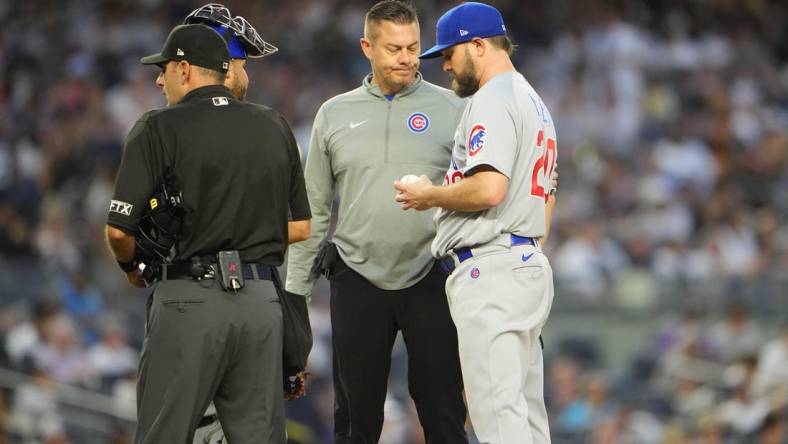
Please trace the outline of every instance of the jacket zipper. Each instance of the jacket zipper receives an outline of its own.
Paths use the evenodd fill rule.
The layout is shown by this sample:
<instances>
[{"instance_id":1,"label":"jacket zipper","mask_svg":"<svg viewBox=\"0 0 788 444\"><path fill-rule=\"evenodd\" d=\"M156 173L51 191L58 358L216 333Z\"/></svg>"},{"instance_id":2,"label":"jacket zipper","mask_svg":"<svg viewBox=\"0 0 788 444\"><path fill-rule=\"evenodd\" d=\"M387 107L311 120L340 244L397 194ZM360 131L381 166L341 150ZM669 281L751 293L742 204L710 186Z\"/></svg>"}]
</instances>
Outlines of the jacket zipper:
<instances>
[{"instance_id":1,"label":"jacket zipper","mask_svg":"<svg viewBox=\"0 0 788 444\"><path fill-rule=\"evenodd\" d=\"M396 98L396 96L392 101L387 100L387 115L385 131L384 152L384 163L389 163L389 149L390 127L390 119L392 103Z\"/></svg>"}]
</instances>

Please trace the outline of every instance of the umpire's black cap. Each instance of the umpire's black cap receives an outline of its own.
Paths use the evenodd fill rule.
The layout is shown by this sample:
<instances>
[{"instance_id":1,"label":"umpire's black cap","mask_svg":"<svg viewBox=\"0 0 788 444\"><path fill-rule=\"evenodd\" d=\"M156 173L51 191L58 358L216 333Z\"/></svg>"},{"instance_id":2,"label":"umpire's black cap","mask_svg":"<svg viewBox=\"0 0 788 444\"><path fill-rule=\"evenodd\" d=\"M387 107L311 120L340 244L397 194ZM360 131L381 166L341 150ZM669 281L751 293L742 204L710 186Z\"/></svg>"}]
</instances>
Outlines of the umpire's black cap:
<instances>
[{"instance_id":1,"label":"umpire's black cap","mask_svg":"<svg viewBox=\"0 0 788 444\"><path fill-rule=\"evenodd\" d=\"M161 65L171 61L178 61L185 60L194 65L224 73L228 71L230 59L228 47L224 39L212 29L202 24L177 25L169 34L160 53L155 54L141 58L140 63L148 65Z\"/></svg>"}]
</instances>

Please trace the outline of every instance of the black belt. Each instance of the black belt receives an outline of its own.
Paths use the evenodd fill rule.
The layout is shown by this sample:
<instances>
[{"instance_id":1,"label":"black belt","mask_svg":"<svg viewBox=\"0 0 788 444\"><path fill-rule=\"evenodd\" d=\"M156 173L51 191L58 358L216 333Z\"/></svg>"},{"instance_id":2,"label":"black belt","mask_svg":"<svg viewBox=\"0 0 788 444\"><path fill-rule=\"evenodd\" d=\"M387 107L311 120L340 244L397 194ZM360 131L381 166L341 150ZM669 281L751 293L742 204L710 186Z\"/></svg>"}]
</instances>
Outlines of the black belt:
<instances>
[{"instance_id":1,"label":"black belt","mask_svg":"<svg viewBox=\"0 0 788 444\"><path fill-rule=\"evenodd\" d=\"M537 246L537 242L535 238L519 236L514 234L510 234L510 246L528 245ZM460 264L464 261L473 257L473 253L471 247L463 247L452 250ZM450 274L453 272L457 265L453 256L446 256L440 260L440 264L446 273Z\"/></svg>"},{"instance_id":2,"label":"black belt","mask_svg":"<svg viewBox=\"0 0 788 444\"><path fill-rule=\"evenodd\" d=\"M160 277L162 281L169 280L197 279L192 273L192 264L188 263L178 263L162 265L161 270ZM264 280L273 281L274 268L272 266L254 263L245 263L242 266L244 280Z\"/></svg>"}]
</instances>

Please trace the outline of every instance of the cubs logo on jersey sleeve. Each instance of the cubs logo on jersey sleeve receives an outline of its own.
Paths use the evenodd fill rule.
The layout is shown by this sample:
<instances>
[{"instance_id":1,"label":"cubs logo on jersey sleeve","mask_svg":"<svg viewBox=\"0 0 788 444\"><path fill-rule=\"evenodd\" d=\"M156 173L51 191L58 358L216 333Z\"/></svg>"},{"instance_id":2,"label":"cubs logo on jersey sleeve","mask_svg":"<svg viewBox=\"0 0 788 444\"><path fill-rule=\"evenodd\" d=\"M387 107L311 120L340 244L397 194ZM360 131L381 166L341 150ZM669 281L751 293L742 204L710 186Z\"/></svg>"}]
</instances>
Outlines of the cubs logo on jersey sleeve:
<instances>
[{"instance_id":1,"label":"cubs logo on jersey sleeve","mask_svg":"<svg viewBox=\"0 0 788 444\"><path fill-rule=\"evenodd\" d=\"M425 132L429 127L430 121L427 115L423 113L419 112L415 112L408 117L407 122L408 127L413 133L420 134Z\"/></svg>"},{"instance_id":2,"label":"cubs logo on jersey sleeve","mask_svg":"<svg viewBox=\"0 0 788 444\"><path fill-rule=\"evenodd\" d=\"M468 145L468 154L472 157L476 155L484 148L485 140L487 134L487 130L485 126L480 124L475 124L470 132L469 140Z\"/></svg>"}]
</instances>

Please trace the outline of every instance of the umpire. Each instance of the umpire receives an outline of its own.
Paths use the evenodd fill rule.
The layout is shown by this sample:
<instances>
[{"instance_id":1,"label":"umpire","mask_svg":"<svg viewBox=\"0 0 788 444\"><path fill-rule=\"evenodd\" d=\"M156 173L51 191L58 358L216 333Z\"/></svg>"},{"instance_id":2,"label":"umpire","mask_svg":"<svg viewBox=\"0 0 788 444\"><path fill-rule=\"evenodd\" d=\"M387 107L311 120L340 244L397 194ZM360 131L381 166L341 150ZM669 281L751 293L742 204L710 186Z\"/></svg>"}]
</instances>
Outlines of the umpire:
<instances>
[{"instance_id":1,"label":"umpire","mask_svg":"<svg viewBox=\"0 0 788 444\"><path fill-rule=\"evenodd\" d=\"M408 354L408 387L417 409L427 443L453 444L467 442L464 430L465 413L455 327L451 320L444 290L445 274L435 262L428 248L435 234L431 213L405 214L390 202L392 182L406 174L425 174L435 182L442 181L451 150L454 133L463 102L451 92L424 81L418 72L419 26L415 8L401 1L384 0L368 10L361 47L371 64L372 72L359 88L333 98L322 105L315 119L306 166L307 189L314 216L311 239L291 247L288 262L287 291L303 295L311 294L315 277L309 270L318 252L318 244L327 231L335 191L340 196L337 225L333 237L336 247L323 250L321 265L332 272L330 306L333 343L333 372L335 396L335 437L337 443L376 443L380 437L392 349L398 330L402 331Z\"/></svg>"},{"instance_id":2,"label":"umpire","mask_svg":"<svg viewBox=\"0 0 788 444\"><path fill-rule=\"evenodd\" d=\"M273 109L235 100L223 84L230 60L225 40L205 25L183 25L173 28L160 53L141 59L142 64L157 64L162 70L157 82L166 96L168 108L145 113L128 135L109 212L106 232L109 246L133 286L145 285L136 263L141 221L155 204L151 198L162 182L163 172L172 169L185 211L183 228L171 256L173 263L161 267L157 284L148 300L147 320L139 373L137 443L188 443L207 405L213 400L230 443L285 443L282 389L282 315L274 284L277 278L275 268L282 263L288 242L288 208L293 218L307 224L310 217L297 146L287 123Z\"/></svg>"}]
</instances>

